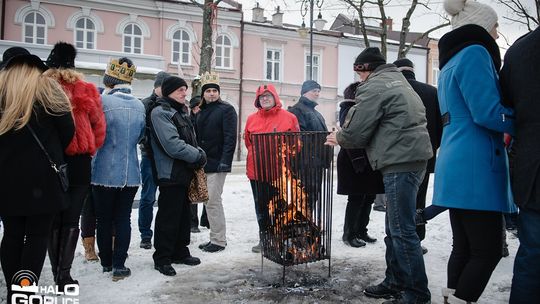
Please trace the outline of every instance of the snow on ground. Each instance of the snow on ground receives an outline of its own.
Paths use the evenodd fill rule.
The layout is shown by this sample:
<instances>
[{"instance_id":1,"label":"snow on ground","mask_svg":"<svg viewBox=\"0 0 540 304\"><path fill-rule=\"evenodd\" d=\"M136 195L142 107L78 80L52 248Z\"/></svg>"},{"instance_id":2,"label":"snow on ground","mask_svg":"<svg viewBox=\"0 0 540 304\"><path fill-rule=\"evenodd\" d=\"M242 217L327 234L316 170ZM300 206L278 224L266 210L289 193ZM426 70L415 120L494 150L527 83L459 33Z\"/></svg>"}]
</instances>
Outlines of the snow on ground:
<instances>
[{"instance_id":1,"label":"snow on ground","mask_svg":"<svg viewBox=\"0 0 540 304\"><path fill-rule=\"evenodd\" d=\"M198 249L198 244L208 241L208 229L202 228L200 233L192 234L190 248L192 255L200 258L202 262L199 266L173 265L178 274L174 277L167 277L153 269L152 250L139 249L140 239L137 226L137 209L132 211L132 240L126 265L132 269L132 277L112 283L110 273L102 273L100 263L88 263L84 259L82 246L79 242L73 267L72 276L80 282L79 303L228 303L381 303L382 301L365 297L362 292L365 286L382 281L385 269L384 250L384 213L372 211L368 232L379 240L362 248L354 248L344 245L341 239L346 201L346 196L334 195L333 214L331 276L328 278L328 260L286 268L286 283L282 283L282 267L265 259L261 273L261 255L250 252L258 240L258 233L250 185L244 174L231 174L227 177L223 197L227 226L228 247L221 253L205 253ZM451 247L451 231L447 211L428 223L426 239L423 243L430 251L424 256L433 303L443 303L439 292L446 282L446 266ZM510 256L501 260L479 302L493 304L508 302L514 257L518 246L518 239L508 236ZM53 284L50 266L47 258L39 286ZM0 279L1 294L0 303L5 303L3 274ZM431 199L432 184L428 191L428 203Z\"/></svg>"}]
</instances>

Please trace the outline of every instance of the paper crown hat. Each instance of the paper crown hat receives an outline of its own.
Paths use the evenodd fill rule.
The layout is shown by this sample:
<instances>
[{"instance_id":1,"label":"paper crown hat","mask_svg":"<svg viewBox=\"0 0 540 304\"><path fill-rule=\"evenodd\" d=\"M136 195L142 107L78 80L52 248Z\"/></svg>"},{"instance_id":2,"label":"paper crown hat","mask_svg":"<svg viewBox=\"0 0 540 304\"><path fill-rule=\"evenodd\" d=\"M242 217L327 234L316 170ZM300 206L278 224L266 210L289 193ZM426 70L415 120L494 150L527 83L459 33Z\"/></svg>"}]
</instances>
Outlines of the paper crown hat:
<instances>
[{"instance_id":1,"label":"paper crown hat","mask_svg":"<svg viewBox=\"0 0 540 304\"><path fill-rule=\"evenodd\" d=\"M133 65L129 67L127 62L120 64L118 59L112 59L108 64L106 69L105 74L106 75L131 83L132 80L136 71L136 67L137 66Z\"/></svg>"},{"instance_id":2,"label":"paper crown hat","mask_svg":"<svg viewBox=\"0 0 540 304\"><path fill-rule=\"evenodd\" d=\"M219 76L217 73L213 72L205 72L201 77L200 81L202 86L209 84L214 84L219 85L220 79L219 81Z\"/></svg>"}]
</instances>

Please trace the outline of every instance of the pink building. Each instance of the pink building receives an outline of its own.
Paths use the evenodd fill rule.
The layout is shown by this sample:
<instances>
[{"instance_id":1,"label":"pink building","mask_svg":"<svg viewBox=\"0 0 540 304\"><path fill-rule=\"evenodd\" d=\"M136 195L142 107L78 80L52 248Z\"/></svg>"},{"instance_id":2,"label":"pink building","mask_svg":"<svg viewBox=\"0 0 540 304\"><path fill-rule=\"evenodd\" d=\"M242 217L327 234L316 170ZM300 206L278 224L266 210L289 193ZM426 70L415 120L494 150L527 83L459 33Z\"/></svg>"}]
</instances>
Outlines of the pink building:
<instances>
[{"instance_id":1,"label":"pink building","mask_svg":"<svg viewBox=\"0 0 540 304\"><path fill-rule=\"evenodd\" d=\"M133 85L135 96L144 97L152 92L154 75L161 70L181 76L189 82L198 74L202 31L202 9L188 1L120 0L113 1L93 0L48 0L4 0L2 9L4 18L0 28L0 53L12 46L21 46L45 60L56 41L67 41L79 48L75 67L85 74L88 80L100 85L105 67L111 57L127 56L134 61L138 71ZM239 131L242 133L247 116L256 110L253 104L257 85L270 82L275 85L286 108L298 100L302 83L309 78L309 38L300 36L295 25L282 24L282 13L277 12L267 21L261 8L254 8L253 21L243 21L242 6L233 0L221 1L214 30L214 69L221 75L222 99L228 101L236 107L240 120ZM313 31L313 78L321 84L322 92L317 109L322 113L329 128L335 126L338 92L339 56L338 47L343 38L342 33L335 31ZM243 143L239 141L239 146L244 149Z\"/></svg>"}]
</instances>

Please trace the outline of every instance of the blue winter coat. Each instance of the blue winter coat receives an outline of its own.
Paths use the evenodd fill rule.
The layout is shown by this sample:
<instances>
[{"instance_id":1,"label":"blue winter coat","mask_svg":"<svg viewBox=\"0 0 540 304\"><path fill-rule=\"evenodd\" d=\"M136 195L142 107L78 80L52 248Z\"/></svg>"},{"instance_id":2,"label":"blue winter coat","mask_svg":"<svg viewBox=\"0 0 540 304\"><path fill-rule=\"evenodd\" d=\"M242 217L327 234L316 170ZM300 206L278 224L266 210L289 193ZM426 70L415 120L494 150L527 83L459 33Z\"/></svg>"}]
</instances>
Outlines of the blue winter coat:
<instances>
[{"instance_id":1,"label":"blue winter coat","mask_svg":"<svg viewBox=\"0 0 540 304\"><path fill-rule=\"evenodd\" d=\"M130 90L126 88L115 89L106 94L102 95L102 103L107 125L105 141L103 145L97 152L92 161L92 174L91 183L95 185L120 188L126 187L137 187L141 182L139 163L137 153L137 145L144 133L145 127L145 110L141 101L130 94Z\"/></svg>"},{"instance_id":2,"label":"blue winter coat","mask_svg":"<svg viewBox=\"0 0 540 304\"><path fill-rule=\"evenodd\" d=\"M500 103L500 89L496 70L488 51L481 45L471 45L461 50L448 61L440 72L438 94L441 115L449 114L449 122L444 126L442 140L435 170L433 205L451 208L509 212L511 203L509 193L508 162L503 141L503 133L513 134L512 110L504 107Z\"/></svg>"}]
</instances>

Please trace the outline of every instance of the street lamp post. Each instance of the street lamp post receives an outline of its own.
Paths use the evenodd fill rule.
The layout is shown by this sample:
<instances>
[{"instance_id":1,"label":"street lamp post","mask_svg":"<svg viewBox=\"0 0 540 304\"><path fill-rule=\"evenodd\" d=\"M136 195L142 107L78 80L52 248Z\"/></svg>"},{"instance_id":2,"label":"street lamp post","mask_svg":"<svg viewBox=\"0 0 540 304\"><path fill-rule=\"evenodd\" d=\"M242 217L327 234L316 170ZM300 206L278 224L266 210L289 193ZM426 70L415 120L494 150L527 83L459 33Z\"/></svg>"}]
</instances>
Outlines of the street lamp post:
<instances>
[{"instance_id":1,"label":"street lamp post","mask_svg":"<svg viewBox=\"0 0 540 304\"><path fill-rule=\"evenodd\" d=\"M309 30L310 38L309 47L310 45L309 58L309 80L313 80L313 28L314 24L318 31L322 30L326 22L322 17L321 10L320 12L324 0L302 0L301 7L301 13L303 21L302 23L302 27L299 31L301 36L305 35L305 24L304 19L309 9L310 17L310 25ZM319 10L319 12L317 20L313 20L314 12L314 8L315 4Z\"/></svg>"}]
</instances>

